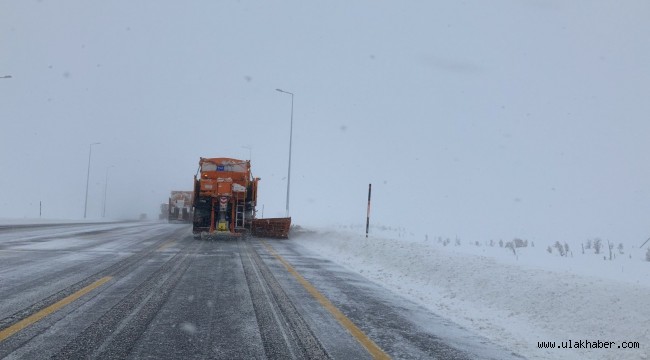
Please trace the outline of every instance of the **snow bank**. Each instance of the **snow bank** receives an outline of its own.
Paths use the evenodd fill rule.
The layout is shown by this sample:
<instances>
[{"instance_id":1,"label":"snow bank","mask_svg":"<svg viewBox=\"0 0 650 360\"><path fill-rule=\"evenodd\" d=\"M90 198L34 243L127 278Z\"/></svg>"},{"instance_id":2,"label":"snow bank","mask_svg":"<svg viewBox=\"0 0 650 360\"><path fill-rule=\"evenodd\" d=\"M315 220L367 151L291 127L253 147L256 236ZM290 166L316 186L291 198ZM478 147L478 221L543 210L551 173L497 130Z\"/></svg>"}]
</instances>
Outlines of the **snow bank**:
<instances>
[{"instance_id":1,"label":"snow bank","mask_svg":"<svg viewBox=\"0 0 650 360\"><path fill-rule=\"evenodd\" d=\"M582 255L581 244L573 244L567 257L546 251L549 244L531 244L527 247L512 249L499 246L498 242L464 243L460 240L435 239L417 240L410 236L382 236L372 235L368 240L362 235L344 231L321 230L292 232L292 240L313 252L353 270L395 292L465 327L530 359L650 359L650 262L645 261L645 249L615 251L619 255L610 262L606 241L603 251L607 254L594 255L591 248ZM557 346L569 340L574 341L615 341L614 349L539 349L538 342L556 342ZM639 342L639 349L616 348L624 342Z\"/></svg>"}]
</instances>

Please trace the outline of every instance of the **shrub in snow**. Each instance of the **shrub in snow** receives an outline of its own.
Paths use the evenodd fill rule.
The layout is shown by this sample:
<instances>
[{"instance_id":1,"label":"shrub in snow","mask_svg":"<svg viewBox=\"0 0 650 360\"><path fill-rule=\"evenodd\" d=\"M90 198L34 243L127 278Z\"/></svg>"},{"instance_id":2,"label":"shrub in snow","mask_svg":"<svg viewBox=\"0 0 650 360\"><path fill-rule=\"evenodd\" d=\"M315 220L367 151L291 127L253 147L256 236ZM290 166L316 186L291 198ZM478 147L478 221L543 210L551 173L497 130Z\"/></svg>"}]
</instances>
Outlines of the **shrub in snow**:
<instances>
[{"instance_id":1,"label":"shrub in snow","mask_svg":"<svg viewBox=\"0 0 650 360\"><path fill-rule=\"evenodd\" d=\"M564 249L566 254L568 255L570 251L569 246L567 243L564 243Z\"/></svg>"},{"instance_id":2,"label":"shrub in snow","mask_svg":"<svg viewBox=\"0 0 650 360\"><path fill-rule=\"evenodd\" d=\"M489 244L492 248L494 245L494 240L491 239L489 243Z\"/></svg>"},{"instance_id":3,"label":"shrub in snow","mask_svg":"<svg viewBox=\"0 0 650 360\"><path fill-rule=\"evenodd\" d=\"M618 248L619 254L624 254L624 247L622 243L619 243Z\"/></svg>"},{"instance_id":4,"label":"shrub in snow","mask_svg":"<svg viewBox=\"0 0 650 360\"><path fill-rule=\"evenodd\" d=\"M480 244L479 241L475 241L475 244L477 247L481 245Z\"/></svg>"},{"instance_id":5,"label":"shrub in snow","mask_svg":"<svg viewBox=\"0 0 650 360\"><path fill-rule=\"evenodd\" d=\"M565 250L562 244L558 241L555 242L554 246L558 251L560 255L561 256L565 256L566 254Z\"/></svg>"},{"instance_id":6,"label":"shrub in snow","mask_svg":"<svg viewBox=\"0 0 650 360\"><path fill-rule=\"evenodd\" d=\"M602 240L598 238L595 238L593 242L593 246L595 253L596 254L600 254L600 251L602 247Z\"/></svg>"},{"instance_id":7,"label":"shrub in snow","mask_svg":"<svg viewBox=\"0 0 650 360\"><path fill-rule=\"evenodd\" d=\"M528 242L518 238L516 238L512 241L514 242L514 246L518 248L521 247L526 247Z\"/></svg>"},{"instance_id":8,"label":"shrub in snow","mask_svg":"<svg viewBox=\"0 0 650 360\"><path fill-rule=\"evenodd\" d=\"M587 249L591 249L592 245L592 241L593 240L589 239L588 238L587 243L585 248Z\"/></svg>"},{"instance_id":9,"label":"shrub in snow","mask_svg":"<svg viewBox=\"0 0 650 360\"><path fill-rule=\"evenodd\" d=\"M505 247L511 249L514 255L516 256L515 246L514 242L507 242L505 245Z\"/></svg>"},{"instance_id":10,"label":"shrub in snow","mask_svg":"<svg viewBox=\"0 0 650 360\"><path fill-rule=\"evenodd\" d=\"M499 241L499 246L502 247L504 246L503 240L501 238Z\"/></svg>"},{"instance_id":11,"label":"shrub in snow","mask_svg":"<svg viewBox=\"0 0 650 360\"><path fill-rule=\"evenodd\" d=\"M460 246L461 244L461 242L459 238L456 238L455 241L455 246Z\"/></svg>"},{"instance_id":12,"label":"shrub in snow","mask_svg":"<svg viewBox=\"0 0 650 360\"><path fill-rule=\"evenodd\" d=\"M551 246L549 246L547 247L547 251L550 255L552 253L552 249Z\"/></svg>"}]
</instances>

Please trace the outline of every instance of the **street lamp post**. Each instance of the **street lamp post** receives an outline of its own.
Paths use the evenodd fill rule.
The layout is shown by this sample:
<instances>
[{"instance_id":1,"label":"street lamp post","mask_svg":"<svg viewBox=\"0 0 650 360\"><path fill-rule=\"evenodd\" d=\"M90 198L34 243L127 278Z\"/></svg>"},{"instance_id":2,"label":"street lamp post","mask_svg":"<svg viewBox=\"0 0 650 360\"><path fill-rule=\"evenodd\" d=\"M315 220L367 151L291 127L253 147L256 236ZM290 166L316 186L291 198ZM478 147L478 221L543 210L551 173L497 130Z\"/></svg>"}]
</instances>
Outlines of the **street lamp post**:
<instances>
[{"instance_id":1,"label":"street lamp post","mask_svg":"<svg viewBox=\"0 0 650 360\"><path fill-rule=\"evenodd\" d=\"M276 91L291 95L291 114L290 131L289 154L288 168L287 185L286 208L286 217L289 217L289 210L290 188L291 162L292 146L292 138L293 116L293 112L294 94L290 92L280 89L276 89Z\"/></svg>"},{"instance_id":2,"label":"street lamp post","mask_svg":"<svg viewBox=\"0 0 650 360\"><path fill-rule=\"evenodd\" d=\"M106 212L106 208L107 190L108 177L109 169L115 166L112 165L106 168L105 184L104 191L103 207L102 216L103 217L105 217Z\"/></svg>"},{"instance_id":3,"label":"street lamp post","mask_svg":"<svg viewBox=\"0 0 650 360\"><path fill-rule=\"evenodd\" d=\"M87 214L87 204L88 196L89 180L90 166L91 162L92 146L100 144L101 143L98 142L90 144L89 149L89 156L87 174L87 180L85 198L84 215L84 219L86 218Z\"/></svg>"}]
</instances>

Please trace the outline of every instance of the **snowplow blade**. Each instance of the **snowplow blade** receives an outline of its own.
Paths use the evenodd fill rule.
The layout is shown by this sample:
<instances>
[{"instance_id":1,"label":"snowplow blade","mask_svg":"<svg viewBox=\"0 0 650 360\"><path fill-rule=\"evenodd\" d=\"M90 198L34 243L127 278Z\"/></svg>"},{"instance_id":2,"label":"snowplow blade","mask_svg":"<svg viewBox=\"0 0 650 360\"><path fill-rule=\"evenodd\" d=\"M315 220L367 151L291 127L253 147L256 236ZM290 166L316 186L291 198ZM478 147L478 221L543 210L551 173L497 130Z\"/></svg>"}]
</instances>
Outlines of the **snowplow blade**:
<instances>
[{"instance_id":1,"label":"snowplow blade","mask_svg":"<svg viewBox=\"0 0 650 360\"><path fill-rule=\"evenodd\" d=\"M259 237L276 238L288 238L288 236L291 224L291 218L290 217L286 218L278 218L256 219L252 220L251 232L253 236Z\"/></svg>"}]
</instances>

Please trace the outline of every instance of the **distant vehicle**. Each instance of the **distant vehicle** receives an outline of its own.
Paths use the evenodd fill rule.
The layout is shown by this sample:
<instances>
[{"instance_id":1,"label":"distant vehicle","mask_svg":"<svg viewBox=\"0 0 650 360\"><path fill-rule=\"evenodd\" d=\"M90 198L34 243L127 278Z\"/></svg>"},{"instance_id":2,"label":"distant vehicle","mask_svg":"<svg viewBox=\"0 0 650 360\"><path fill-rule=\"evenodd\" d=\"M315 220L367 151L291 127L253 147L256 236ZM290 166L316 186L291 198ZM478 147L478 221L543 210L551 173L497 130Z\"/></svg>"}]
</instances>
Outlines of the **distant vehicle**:
<instances>
[{"instance_id":1,"label":"distant vehicle","mask_svg":"<svg viewBox=\"0 0 650 360\"><path fill-rule=\"evenodd\" d=\"M192 212L192 205L193 191L171 191L168 206L168 222L184 222L188 223L191 222L193 217Z\"/></svg>"},{"instance_id":2,"label":"distant vehicle","mask_svg":"<svg viewBox=\"0 0 650 360\"><path fill-rule=\"evenodd\" d=\"M163 203L160 205L160 209L159 220L164 220L168 219L169 215L169 203Z\"/></svg>"},{"instance_id":3,"label":"distant vehicle","mask_svg":"<svg viewBox=\"0 0 650 360\"><path fill-rule=\"evenodd\" d=\"M252 176L250 160L241 160L229 158L200 158L198 171L194 178L193 207L194 211L193 224L193 233L195 238L200 238L203 233L208 236L237 237L251 233L253 235L258 236L287 238L292 218L260 219L255 219L255 211L259 178Z\"/></svg>"}]
</instances>

